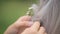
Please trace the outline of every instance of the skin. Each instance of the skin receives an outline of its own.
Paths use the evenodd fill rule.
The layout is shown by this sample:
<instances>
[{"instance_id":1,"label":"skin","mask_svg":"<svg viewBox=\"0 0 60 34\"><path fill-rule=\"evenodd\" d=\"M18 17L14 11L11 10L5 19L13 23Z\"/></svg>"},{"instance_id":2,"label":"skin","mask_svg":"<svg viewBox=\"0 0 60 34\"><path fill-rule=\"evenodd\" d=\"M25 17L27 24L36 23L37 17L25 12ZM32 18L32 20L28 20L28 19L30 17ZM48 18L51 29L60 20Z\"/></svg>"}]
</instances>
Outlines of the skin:
<instances>
[{"instance_id":1,"label":"skin","mask_svg":"<svg viewBox=\"0 0 60 34\"><path fill-rule=\"evenodd\" d=\"M6 34L46 34L45 29L43 26L40 26L40 22L36 21L37 22L31 22L30 19L31 21L31 16L23 16L21 17L14 23L7 28L7 30L3 33Z\"/></svg>"}]
</instances>

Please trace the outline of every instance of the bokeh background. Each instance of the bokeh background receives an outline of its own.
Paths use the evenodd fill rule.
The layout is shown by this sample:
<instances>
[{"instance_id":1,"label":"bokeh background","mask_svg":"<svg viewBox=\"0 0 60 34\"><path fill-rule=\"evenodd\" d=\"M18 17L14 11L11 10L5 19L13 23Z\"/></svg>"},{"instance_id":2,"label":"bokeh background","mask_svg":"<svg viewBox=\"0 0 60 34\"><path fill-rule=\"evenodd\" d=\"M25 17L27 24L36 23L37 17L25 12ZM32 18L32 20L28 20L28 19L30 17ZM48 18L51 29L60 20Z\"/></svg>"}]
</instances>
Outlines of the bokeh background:
<instances>
[{"instance_id":1,"label":"bokeh background","mask_svg":"<svg viewBox=\"0 0 60 34\"><path fill-rule=\"evenodd\" d=\"M33 3L37 3L37 0L0 0L0 34L3 34L6 29L9 25L13 23L21 16L25 15L27 10Z\"/></svg>"}]
</instances>

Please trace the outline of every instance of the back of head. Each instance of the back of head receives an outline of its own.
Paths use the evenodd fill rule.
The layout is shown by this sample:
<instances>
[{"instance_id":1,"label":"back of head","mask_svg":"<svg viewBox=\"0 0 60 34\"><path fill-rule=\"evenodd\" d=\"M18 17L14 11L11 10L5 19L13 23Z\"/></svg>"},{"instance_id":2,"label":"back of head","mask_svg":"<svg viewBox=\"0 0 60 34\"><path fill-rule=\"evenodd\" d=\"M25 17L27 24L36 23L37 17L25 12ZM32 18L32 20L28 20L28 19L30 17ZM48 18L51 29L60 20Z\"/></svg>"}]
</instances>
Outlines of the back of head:
<instances>
[{"instance_id":1,"label":"back of head","mask_svg":"<svg viewBox=\"0 0 60 34\"><path fill-rule=\"evenodd\" d=\"M43 21L43 26L45 27L48 34L60 34L60 0L40 0L39 10L41 10L36 12L39 12L35 14L37 14L38 14L39 17L40 13L42 11L44 11L46 13L42 18L41 20ZM36 15L34 15L36 16L38 15Z\"/></svg>"}]
</instances>

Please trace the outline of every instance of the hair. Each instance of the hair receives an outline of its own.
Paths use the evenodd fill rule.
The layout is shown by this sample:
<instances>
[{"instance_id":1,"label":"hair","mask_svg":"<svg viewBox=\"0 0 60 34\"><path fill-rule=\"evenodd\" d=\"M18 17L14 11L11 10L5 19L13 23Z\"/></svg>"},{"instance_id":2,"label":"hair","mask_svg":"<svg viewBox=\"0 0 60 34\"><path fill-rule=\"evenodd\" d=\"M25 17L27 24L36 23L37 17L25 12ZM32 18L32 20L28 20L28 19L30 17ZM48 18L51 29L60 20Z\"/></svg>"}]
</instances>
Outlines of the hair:
<instances>
[{"instance_id":1,"label":"hair","mask_svg":"<svg viewBox=\"0 0 60 34\"><path fill-rule=\"evenodd\" d=\"M60 0L40 0L39 7L38 5L39 9L38 7L39 12L38 10L37 13L36 12L34 16L33 18L34 18L35 19L34 17L35 17L38 16L40 17L39 20L42 20L43 24L43 25L45 28L47 32L47 34L60 34ZM43 14L42 18L41 15L39 14L43 13ZM37 9L36 8L36 10L37 10Z\"/></svg>"}]
</instances>

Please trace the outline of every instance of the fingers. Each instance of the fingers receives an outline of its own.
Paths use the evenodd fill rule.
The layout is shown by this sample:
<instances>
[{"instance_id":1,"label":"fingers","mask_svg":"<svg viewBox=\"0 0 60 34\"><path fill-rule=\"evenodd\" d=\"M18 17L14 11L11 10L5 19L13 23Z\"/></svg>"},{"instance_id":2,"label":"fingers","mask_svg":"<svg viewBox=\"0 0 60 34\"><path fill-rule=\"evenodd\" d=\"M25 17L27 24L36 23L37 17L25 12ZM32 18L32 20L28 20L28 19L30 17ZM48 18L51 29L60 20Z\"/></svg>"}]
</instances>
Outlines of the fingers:
<instances>
[{"instance_id":1,"label":"fingers","mask_svg":"<svg viewBox=\"0 0 60 34\"><path fill-rule=\"evenodd\" d=\"M31 16L23 16L19 18L18 21L30 21L31 20Z\"/></svg>"},{"instance_id":2,"label":"fingers","mask_svg":"<svg viewBox=\"0 0 60 34\"><path fill-rule=\"evenodd\" d=\"M40 23L39 22L35 22L30 28L26 28L22 33L23 34L48 34L45 32L45 28L44 27L40 27Z\"/></svg>"},{"instance_id":3,"label":"fingers","mask_svg":"<svg viewBox=\"0 0 60 34\"><path fill-rule=\"evenodd\" d=\"M30 27L25 29L23 33L22 31L22 34L37 34L38 30L40 26L40 23L38 21L36 22Z\"/></svg>"},{"instance_id":4,"label":"fingers","mask_svg":"<svg viewBox=\"0 0 60 34\"><path fill-rule=\"evenodd\" d=\"M40 26L40 22L36 21L30 28L33 30L38 31L38 30Z\"/></svg>"},{"instance_id":5,"label":"fingers","mask_svg":"<svg viewBox=\"0 0 60 34\"><path fill-rule=\"evenodd\" d=\"M31 26L32 24L33 23L28 20L31 20L31 16L24 16L20 18L16 21L16 22L12 24L12 27L19 28L23 26Z\"/></svg>"},{"instance_id":6,"label":"fingers","mask_svg":"<svg viewBox=\"0 0 60 34\"><path fill-rule=\"evenodd\" d=\"M44 27L40 27L38 34L48 34L45 32L45 28Z\"/></svg>"},{"instance_id":7,"label":"fingers","mask_svg":"<svg viewBox=\"0 0 60 34\"><path fill-rule=\"evenodd\" d=\"M18 28L21 26L31 26L32 22L30 22L31 18L31 16L24 16L20 18L14 23L12 25L16 26Z\"/></svg>"},{"instance_id":8,"label":"fingers","mask_svg":"<svg viewBox=\"0 0 60 34\"><path fill-rule=\"evenodd\" d=\"M26 26L30 26L34 23L33 22L27 21L23 21L23 22L11 24L13 25L17 28L23 27Z\"/></svg>"}]
</instances>

